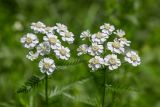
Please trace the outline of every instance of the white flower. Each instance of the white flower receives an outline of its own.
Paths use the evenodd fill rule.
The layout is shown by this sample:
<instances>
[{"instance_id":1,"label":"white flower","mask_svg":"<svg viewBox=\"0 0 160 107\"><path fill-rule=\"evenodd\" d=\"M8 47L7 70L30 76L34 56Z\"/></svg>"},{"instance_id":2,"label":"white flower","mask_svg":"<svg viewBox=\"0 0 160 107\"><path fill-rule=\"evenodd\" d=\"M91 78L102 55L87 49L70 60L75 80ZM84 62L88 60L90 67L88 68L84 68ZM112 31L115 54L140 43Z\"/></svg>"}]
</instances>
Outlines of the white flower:
<instances>
[{"instance_id":1,"label":"white flower","mask_svg":"<svg viewBox=\"0 0 160 107\"><path fill-rule=\"evenodd\" d=\"M83 31L80 36L81 39L82 37L82 40L86 40L84 39L91 37L90 31L88 30L84 31Z\"/></svg>"},{"instance_id":2,"label":"white flower","mask_svg":"<svg viewBox=\"0 0 160 107\"><path fill-rule=\"evenodd\" d=\"M37 32L44 33L45 31L45 27L47 26L43 23L39 21L36 23L31 23L31 29L35 31L35 33L39 33Z\"/></svg>"},{"instance_id":3,"label":"white flower","mask_svg":"<svg viewBox=\"0 0 160 107\"><path fill-rule=\"evenodd\" d=\"M88 52L89 54L93 56L97 55L101 55L99 54L103 53L103 45L99 45L96 43L91 43L93 44L89 47Z\"/></svg>"},{"instance_id":4,"label":"white flower","mask_svg":"<svg viewBox=\"0 0 160 107\"><path fill-rule=\"evenodd\" d=\"M54 27L45 27L44 29L44 33L47 34L53 34L54 32Z\"/></svg>"},{"instance_id":5,"label":"white flower","mask_svg":"<svg viewBox=\"0 0 160 107\"><path fill-rule=\"evenodd\" d=\"M115 30L117 31L113 33L120 37L123 37L125 35L125 31L124 31L120 29L119 30Z\"/></svg>"},{"instance_id":6,"label":"white flower","mask_svg":"<svg viewBox=\"0 0 160 107\"><path fill-rule=\"evenodd\" d=\"M27 48L34 48L38 43L39 42L37 36L31 33L28 33L22 37L20 41L21 41L22 44L23 42L24 47Z\"/></svg>"},{"instance_id":7,"label":"white flower","mask_svg":"<svg viewBox=\"0 0 160 107\"><path fill-rule=\"evenodd\" d=\"M115 28L114 26L109 24L110 23L104 23L104 25L100 26L100 28L102 31L104 33L109 35L113 33L112 32L116 29Z\"/></svg>"},{"instance_id":8,"label":"white flower","mask_svg":"<svg viewBox=\"0 0 160 107\"><path fill-rule=\"evenodd\" d=\"M78 52L78 56L83 55L81 54L86 54L88 50L88 46L86 44L82 44L82 46L81 44L77 50Z\"/></svg>"},{"instance_id":9,"label":"white flower","mask_svg":"<svg viewBox=\"0 0 160 107\"><path fill-rule=\"evenodd\" d=\"M39 54L40 53L35 52L34 54L33 51L30 51L26 56L26 58L30 59L32 61L38 58Z\"/></svg>"},{"instance_id":10,"label":"white flower","mask_svg":"<svg viewBox=\"0 0 160 107\"><path fill-rule=\"evenodd\" d=\"M62 38L62 40L68 42L70 44L72 44L74 40L74 36L72 32L65 31L67 32L61 32Z\"/></svg>"},{"instance_id":11,"label":"white flower","mask_svg":"<svg viewBox=\"0 0 160 107\"><path fill-rule=\"evenodd\" d=\"M113 54L109 55L107 55L104 59L104 65L108 66L110 70L113 70L118 68L121 64L120 58L119 60L117 57L117 55Z\"/></svg>"},{"instance_id":12,"label":"white flower","mask_svg":"<svg viewBox=\"0 0 160 107\"><path fill-rule=\"evenodd\" d=\"M115 38L114 42L108 42L107 45L108 50L109 50L113 53L118 53L119 54L124 53L124 45L116 39Z\"/></svg>"},{"instance_id":13,"label":"white flower","mask_svg":"<svg viewBox=\"0 0 160 107\"><path fill-rule=\"evenodd\" d=\"M45 36L44 35L43 40L50 43L50 45L51 49L55 49L60 46L61 46L61 43L58 39L56 35L52 34L47 34L47 36Z\"/></svg>"},{"instance_id":14,"label":"white flower","mask_svg":"<svg viewBox=\"0 0 160 107\"><path fill-rule=\"evenodd\" d=\"M106 34L99 32L95 34L94 34L91 36L92 40L92 42L100 44L103 44L109 36Z\"/></svg>"},{"instance_id":15,"label":"white flower","mask_svg":"<svg viewBox=\"0 0 160 107\"><path fill-rule=\"evenodd\" d=\"M54 61L55 60L53 60L49 58L45 58L41 59L41 61L39 62L39 66L40 70L42 73L46 73L47 75L51 75L56 68Z\"/></svg>"},{"instance_id":16,"label":"white flower","mask_svg":"<svg viewBox=\"0 0 160 107\"><path fill-rule=\"evenodd\" d=\"M102 60L104 59L99 56L95 56L95 57L89 60L89 65L88 63L89 68L93 69L91 70L96 70L100 68L101 68L102 65L104 61Z\"/></svg>"},{"instance_id":17,"label":"white flower","mask_svg":"<svg viewBox=\"0 0 160 107\"><path fill-rule=\"evenodd\" d=\"M67 26L65 26L65 25L60 23L56 23L56 26L53 28L60 34L61 32L65 32L68 31Z\"/></svg>"},{"instance_id":18,"label":"white flower","mask_svg":"<svg viewBox=\"0 0 160 107\"><path fill-rule=\"evenodd\" d=\"M37 47L37 52L41 55L43 56L50 53L50 44L47 42L44 42L40 43Z\"/></svg>"},{"instance_id":19,"label":"white flower","mask_svg":"<svg viewBox=\"0 0 160 107\"><path fill-rule=\"evenodd\" d=\"M140 65L141 61L140 58L136 52L132 51L128 52L127 52L125 57L125 61L126 61L133 65L134 66Z\"/></svg>"},{"instance_id":20,"label":"white flower","mask_svg":"<svg viewBox=\"0 0 160 107\"><path fill-rule=\"evenodd\" d=\"M70 56L70 52L69 48L61 46L59 47L55 50L54 51L58 59L60 58L61 59L68 60Z\"/></svg>"},{"instance_id":21,"label":"white flower","mask_svg":"<svg viewBox=\"0 0 160 107\"><path fill-rule=\"evenodd\" d=\"M125 38L118 38L117 40L122 44L126 46L130 46L131 41L129 41Z\"/></svg>"}]
</instances>

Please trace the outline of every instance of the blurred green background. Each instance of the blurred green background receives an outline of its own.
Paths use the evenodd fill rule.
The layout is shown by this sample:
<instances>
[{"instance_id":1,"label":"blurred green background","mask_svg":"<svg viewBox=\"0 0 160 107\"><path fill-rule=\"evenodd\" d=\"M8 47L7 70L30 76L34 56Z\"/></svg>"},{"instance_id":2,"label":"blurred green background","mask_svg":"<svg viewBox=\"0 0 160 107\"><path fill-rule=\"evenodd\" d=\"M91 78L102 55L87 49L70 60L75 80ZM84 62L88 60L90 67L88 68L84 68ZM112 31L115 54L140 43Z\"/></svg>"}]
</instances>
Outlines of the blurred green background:
<instances>
[{"instance_id":1,"label":"blurred green background","mask_svg":"<svg viewBox=\"0 0 160 107\"><path fill-rule=\"evenodd\" d=\"M141 65L135 68L128 64L122 65L119 69L114 72L107 72L106 83L105 103L105 107L160 107L160 13L160 0L0 0L0 107L45 107L44 102L44 83L41 83L39 86L28 93L22 94L17 94L16 91L19 87L23 85L25 81L33 75L43 75L39 71L37 62L32 62L26 59L27 50L23 48L22 44L19 42L22 35L28 32L30 23L33 22L41 21L48 25L53 25L57 22L63 23L68 26L69 30L72 31L79 39L79 34L86 29L90 29L92 33L97 32L99 28L104 22L108 22L114 24L117 28L121 28L125 30L127 34L126 37L132 41L131 47L139 52L142 61ZM101 102L102 90L99 85L103 79L100 72L90 73L86 63L81 63L74 65L68 67L64 70L53 73L53 78L49 79L50 95L49 102L51 107L101 107ZM76 39L75 46L82 43L77 39ZM76 47L72 46L72 50L76 49ZM73 52L73 56L76 57L76 56Z\"/></svg>"}]
</instances>

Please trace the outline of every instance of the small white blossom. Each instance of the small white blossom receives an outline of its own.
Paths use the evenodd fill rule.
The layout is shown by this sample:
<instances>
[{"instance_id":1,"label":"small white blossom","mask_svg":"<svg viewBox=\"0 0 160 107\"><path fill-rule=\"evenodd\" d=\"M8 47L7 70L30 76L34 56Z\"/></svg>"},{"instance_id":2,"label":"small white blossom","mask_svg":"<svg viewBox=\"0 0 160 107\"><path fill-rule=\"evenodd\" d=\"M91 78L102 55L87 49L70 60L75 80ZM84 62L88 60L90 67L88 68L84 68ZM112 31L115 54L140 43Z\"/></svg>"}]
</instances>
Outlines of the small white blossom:
<instances>
[{"instance_id":1,"label":"small white blossom","mask_svg":"<svg viewBox=\"0 0 160 107\"><path fill-rule=\"evenodd\" d=\"M54 27L48 27L48 26L44 28L44 33L47 34L53 34L54 32Z\"/></svg>"},{"instance_id":2,"label":"small white blossom","mask_svg":"<svg viewBox=\"0 0 160 107\"><path fill-rule=\"evenodd\" d=\"M81 44L77 50L78 52L78 56L83 55L81 54L86 54L88 50L88 45L84 44L82 44L82 46Z\"/></svg>"},{"instance_id":3,"label":"small white blossom","mask_svg":"<svg viewBox=\"0 0 160 107\"><path fill-rule=\"evenodd\" d=\"M61 59L68 60L70 56L70 52L69 48L61 46L59 47L55 50L54 51L58 59Z\"/></svg>"},{"instance_id":4,"label":"small white blossom","mask_svg":"<svg viewBox=\"0 0 160 107\"><path fill-rule=\"evenodd\" d=\"M70 44L72 44L74 40L74 36L72 32L67 31L65 32L61 32L62 40L68 42Z\"/></svg>"},{"instance_id":5,"label":"small white blossom","mask_svg":"<svg viewBox=\"0 0 160 107\"><path fill-rule=\"evenodd\" d=\"M22 37L20 41L21 41L22 44L23 42L24 47L27 48L34 48L38 43L39 42L37 36L31 33L28 33Z\"/></svg>"},{"instance_id":6,"label":"small white blossom","mask_svg":"<svg viewBox=\"0 0 160 107\"><path fill-rule=\"evenodd\" d=\"M123 44L116 39L115 38L114 42L108 42L107 45L108 50L109 50L113 53L118 53L119 54L124 53L124 44Z\"/></svg>"},{"instance_id":7,"label":"small white blossom","mask_svg":"<svg viewBox=\"0 0 160 107\"><path fill-rule=\"evenodd\" d=\"M42 42L44 43L40 43L37 47L37 52L41 55L43 56L50 53L50 44L47 42Z\"/></svg>"},{"instance_id":8,"label":"small white blossom","mask_svg":"<svg viewBox=\"0 0 160 107\"><path fill-rule=\"evenodd\" d=\"M67 26L65 26L65 25L60 23L56 23L56 26L53 28L60 34L62 33L60 32L64 32L68 31Z\"/></svg>"},{"instance_id":9,"label":"small white blossom","mask_svg":"<svg viewBox=\"0 0 160 107\"><path fill-rule=\"evenodd\" d=\"M91 43L93 44L89 47L88 52L89 54L93 56L97 55L101 55L99 54L103 53L103 45L99 45L96 43Z\"/></svg>"},{"instance_id":10,"label":"small white blossom","mask_svg":"<svg viewBox=\"0 0 160 107\"><path fill-rule=\"evenodd\" d=\"M92 42L100 44L103 44L109 36L106 34L99 32L95 34L94 34L91 36L92 40Z\"/></svg>"},{"instance_id":11,"label":"small white blossom","mask_svg":"<svg viewBox=\"0 0 160 107\"><path fill-rule=\"evenodd\" d=\"M120 58L119 60L117 57L117 55L113 54L109 55L107 55L104 59L104 65L108 66L110 70L113 70L118 68L121 64Z\"/></svg>"},{"instance_id":12,"label":"small white blossom","mask_svg":"<svg viewBox=\"0 0 160 107\"><path fill-rule=\"evenodd\" d=\"M57 49L57 47L61 46L61 42L59 41L56 35L52 34L47 34L47 36L45 36L44 35L43 40L50 43L50 45L51 49Z\"/></svg>"},{"instance_id":13,"label":"small white blossom","mask_svg":"<svg viewBox=\"0 0 160 107\"><path fill-rule=\"evenodd\" d=\"M35 52L34 54L33 51L30 51L26 56L26 58L30 59L32 61L38 58L39 54L40 53Z\"/></svg>"},{"instance_id":14,"label":"small white blossom","mask_svg":"<svg viewBox=\"0 0 160 107\"><path fill-rule=\"evenodd\" d=\"M88 63L89 68L93 69L91 70L96 70L100 68L101 68L102 65L104 61L102 60L104 59L99 56L95 56L95 57L89 60L89 65Z\"/></svg>"},{"instance_id":15,"label":"small white blossom","mask_svg":"<svg viewBox=\"0 0 160 107\"><path fill-rule=\"evenodd\" d=\"M84 31L83 31L80 36L81 39L82 37L82 40L86 40L84 39L91 37L90 31L88 30Z\"/></svg>"},{"instance_id":16,"label":"small white blossom","mask_svg":"<svg viewBox=\"0 0 160 107\"><path fill-rule=\"evenodd\" d=\"M39 66L40 70L42 73L46 73L47 75L51 75L56 68L54 61L55 60L53 60L49 58L45 58L41 59L41 61L39 62Z\"/></svg>"},{"instance_id":17,"label":"small white blossom","mask_svg":"<svg viewBox=\"0 0 160 107\"><path fill-rule=\"evenodd\" d=\"M126 46L130 46L131 41L129 41L125 38L118 38L117 40L122 44Z\"/></svg>"},{"instance_id":18,"label":"small white blossom","mask_svg":"<svg viewBox=\"0 0 160 107\"><path fill-rule=\"evenodd\" d=\"M125 35L125 31L124 31L120 29L119 30L115 30L117 31L113 33L120 37L123 37Z\"/></svg>"},{"instance_id":19,"label":"small white blossom","mask_svg":"<svg viewBox=\"0 0 160 107\"><path fill-rule=\"evenodd\" d=\"M127 52L125 57L125 61L126 61L134 66L136 66L140 65L141 61L140 58L136 52L132 51L128 52Z\"/></svg>"},{"instance_id":20,"label":"small white blossom","mask_svg":"<svg viewBox=\"0 0 160 107\"><path fill-rule=\"evenodd\" d=\"M35 33L44 33L45 31L45 27L47 26L43 23L39 21L36 23L32 23L31 25L31 29L35 31Z\"/></svg>"},{"instance_id":21,"label":"small white blossom","mask_svg":"<svg viewBox=\"0 0 160 107\"><path fill-rule=\"evenodd\" d=\"M112 34L112 33L115 29L116 28L112 25L108 23L104 23L104 25L100 26L100 28L102 31L104 33L109 35Z\"/></svg>"}]
</instances>

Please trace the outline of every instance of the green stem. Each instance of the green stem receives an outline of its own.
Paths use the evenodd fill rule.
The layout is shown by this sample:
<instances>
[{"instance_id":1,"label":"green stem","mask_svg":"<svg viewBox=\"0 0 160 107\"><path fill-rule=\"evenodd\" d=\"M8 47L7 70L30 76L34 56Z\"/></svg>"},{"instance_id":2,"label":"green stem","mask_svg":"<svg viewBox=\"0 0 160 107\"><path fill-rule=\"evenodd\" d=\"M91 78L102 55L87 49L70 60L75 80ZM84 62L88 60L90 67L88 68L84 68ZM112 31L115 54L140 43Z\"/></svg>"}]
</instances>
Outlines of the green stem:
<instances>
[{"instance_id":1,"label":"green stem","mask_svg":"<svg viewBox=\"0 0 160 107\"><path fill-rule=\"evenodd\" d=\"M104 76L103 81L103 89L102 93L103 91L102 96L102 107L104 107L105 101L105 92L106 94L105 89L106 85L105 87L106 81L106 68L105 70L103 70L104 74L103 78Z\"/></svg>"},{"instance_id":2,"label":"green stem","mask_svg":"<svg viewBox=\"0 0 160 107\"><path fill-rule=\"evenodd\" d=\"M46 103L46 107L49 107L48 102L48 76L46 72L45 77L45 93Z\"/></svg>"}]
</instances>

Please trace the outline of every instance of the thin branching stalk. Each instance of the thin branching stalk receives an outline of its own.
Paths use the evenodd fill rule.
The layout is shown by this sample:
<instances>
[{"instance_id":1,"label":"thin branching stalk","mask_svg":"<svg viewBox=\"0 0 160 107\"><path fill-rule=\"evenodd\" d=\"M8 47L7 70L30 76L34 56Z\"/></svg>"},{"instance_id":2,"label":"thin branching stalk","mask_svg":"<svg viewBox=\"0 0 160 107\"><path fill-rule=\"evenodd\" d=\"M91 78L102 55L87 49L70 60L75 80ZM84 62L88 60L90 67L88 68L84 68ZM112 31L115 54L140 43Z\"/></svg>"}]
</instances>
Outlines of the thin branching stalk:
<instances>
[{"instance_id":1,"label":"thin branching stalk","mask_svg":"<svg viewBox=\"0 0 160 107\"><path fill-rule=\"evenodd\" d=\"M48 102L48 76L46 72L45 77L45 93L46 103L46 107L49 107Z\"/></svg>"},{"instance_id":2,"label":"thin branching stalk","mask_svg":"<svg viewBox=\"0 0 160 107\"><path fill-rule=\"evenodd\" d=\"M102 107L106 106L105 105L105 95L106 91L105 87L106 81L106 69L104 69L103 72L104 75L103 78L104 76L103 81L103 85L102 98Z\"/></svg>"}]
</instances>

